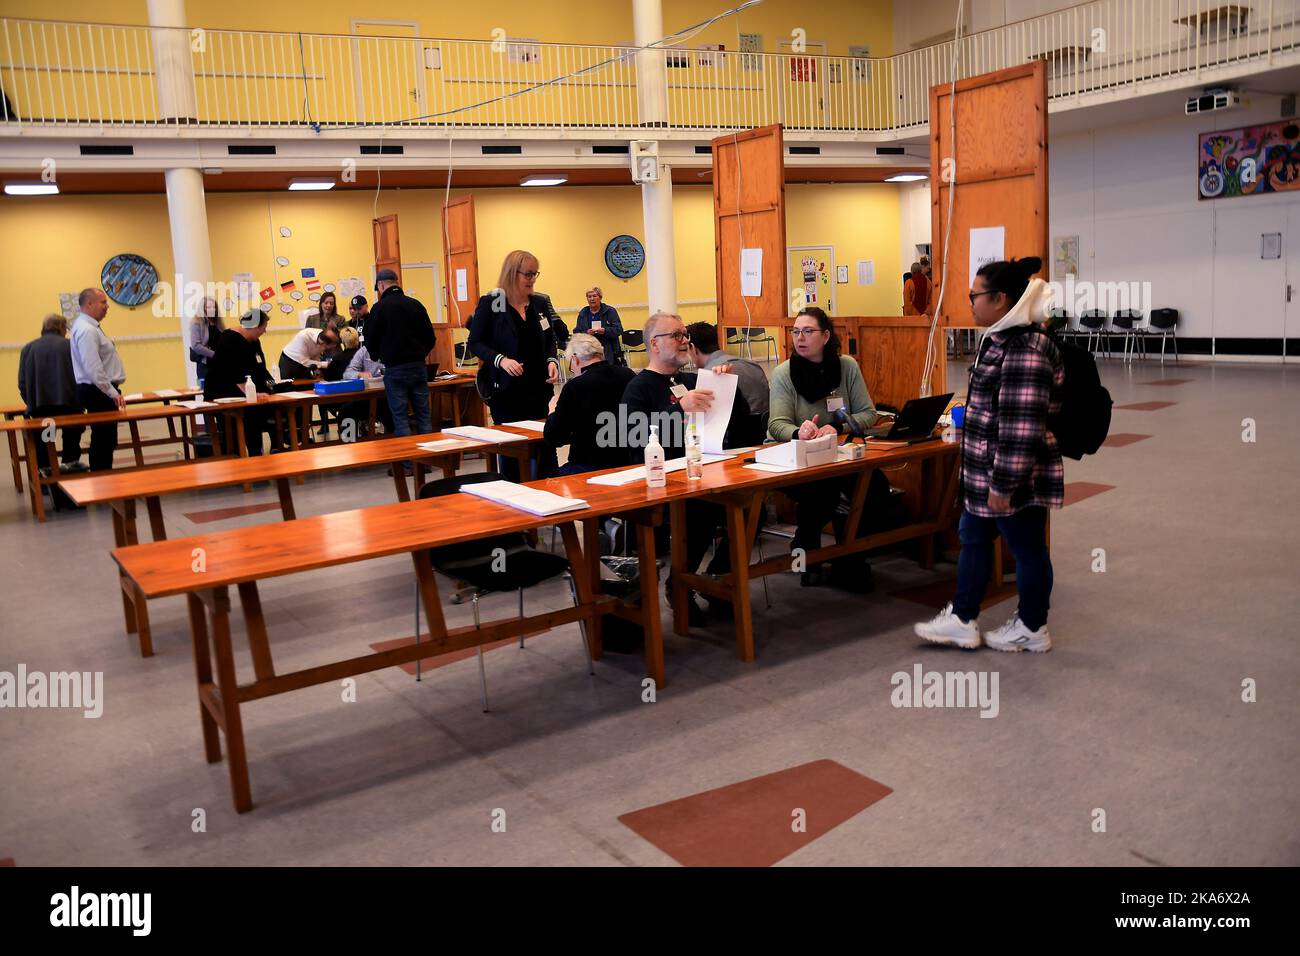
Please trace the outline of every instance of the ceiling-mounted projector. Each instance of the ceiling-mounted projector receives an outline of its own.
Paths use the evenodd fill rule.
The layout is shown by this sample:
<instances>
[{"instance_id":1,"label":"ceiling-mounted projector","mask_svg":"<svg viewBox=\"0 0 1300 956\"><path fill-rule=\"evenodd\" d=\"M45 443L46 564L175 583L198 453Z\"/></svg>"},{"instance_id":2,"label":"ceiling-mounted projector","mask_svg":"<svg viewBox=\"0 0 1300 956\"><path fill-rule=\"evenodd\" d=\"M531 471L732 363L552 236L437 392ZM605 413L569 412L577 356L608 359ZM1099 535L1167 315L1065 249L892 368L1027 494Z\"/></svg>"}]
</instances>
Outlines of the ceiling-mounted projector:
<instances>
[{"instance_id":1,"label":"ceiling-mounted projector","mask_svg":"<svg viewBox=\"0 0 1300 956\"><path fill-rule=\"evenodd\" d=\"M1242 97L1234 91L1223 89L1211 89L1203 92L1198 96L1188 98L1185 105L1185 114L1188 115L1242 107L1245 103Z\"/></svg>"}]
</instances>

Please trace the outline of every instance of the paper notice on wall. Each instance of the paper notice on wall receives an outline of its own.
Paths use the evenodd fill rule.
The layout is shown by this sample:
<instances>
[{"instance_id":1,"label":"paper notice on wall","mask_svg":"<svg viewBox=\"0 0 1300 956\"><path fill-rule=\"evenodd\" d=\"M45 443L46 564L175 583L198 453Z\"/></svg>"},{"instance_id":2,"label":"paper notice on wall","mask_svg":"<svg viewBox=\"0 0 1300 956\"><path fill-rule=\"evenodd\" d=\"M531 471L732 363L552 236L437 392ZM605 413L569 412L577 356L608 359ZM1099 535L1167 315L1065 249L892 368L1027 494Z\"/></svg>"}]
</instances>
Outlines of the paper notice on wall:
<instances>
[{"instance_id":1,"label":"paper notice on wall","mask_svg":"<svg viewBox=\"0 0 1300 956\"><path fill-rule=\"evenodd\" d=\"M1005 226L995 227L974 228L970 229L970 249L968 281L973 281L979 269L987 263L1005 260Z\"/></svg>"},{"instance_id":2,"label":"paper notice on wall","mask_svg":"<svg viewBox=\"0 0 1300 956\"><path fill-rule=\"evenodd\" d=\"M359 277L348 277L340 279L337 285L337 299L342 303L349 302L355 295L365 295L365 282Z\"/></svg>"},{"instance_id":3,"label":"paper notice on wall","mask_svg":"<svg viewBox=\"0 0 1300 956\"><path fill-rule=\"evenodd\" d=\"M258 292L252 272L235 272L233 276L234 295L237 302L252 302L258 297Z\"/></svg>"},{"instance_id":4,"label":"paper notice on wall","mask_svg":"<svg viewBox=\"0 0 1300 956\"><path fill-rule=\"evenodd\" d=\"M62 292L58 294L60 307L60 314L70 322L74 320L79 312L78 293L74 292Z\"/></svg>"},{"instance_id":5,"label":"paper notice on wall","mask_svg":"<svg viewBox=\"0 0 1300 956\"><path fill-rule=\"evenodd\" d=\"M874 284L874 260L857 260L857 280L859 286L869 286Z\"/></svg>"},{"instance_id":6,"label":"paper notice on wall","mask_svg":"<svg viewBox=\"0 0 1300 956\"><path fill-rule=\"evenodd\" d=\"M467 281L467 269L458 267L455 271L455 297L457 301L467 301L469 297Z\"/></svg>"},{"instance_id":7,"label":"paper notice on wall","mask_svg":"<svg viewBox=\"0 0 1300 956\"><path fill-rule=\"evenodd\" d=\"M747 297L758 297L762 295L762 276L763 254L762 248L741 248L741 295Z\"/></svg>"}]
</instances>

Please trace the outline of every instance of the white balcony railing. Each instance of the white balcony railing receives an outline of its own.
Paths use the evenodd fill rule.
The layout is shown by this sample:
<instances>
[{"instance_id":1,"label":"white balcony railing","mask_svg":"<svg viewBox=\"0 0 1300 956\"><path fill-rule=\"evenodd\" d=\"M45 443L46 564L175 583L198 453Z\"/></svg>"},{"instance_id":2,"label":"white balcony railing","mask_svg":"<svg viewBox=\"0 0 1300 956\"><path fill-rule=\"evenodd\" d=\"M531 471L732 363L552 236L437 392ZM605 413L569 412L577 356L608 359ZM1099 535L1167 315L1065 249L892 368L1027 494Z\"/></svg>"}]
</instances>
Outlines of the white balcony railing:
<instances>
[{"instance_id":1,"label":"white balcony railing","mask_svg":"<svg viewBox=\"0 0 1300 956\"><path fill-rule=\"evenodd\" d=\"M721 132L781 122L791 131L833 134L903 134L927 124L929 87L952 80L953 42L887 58L536 43L177 29L0 18L0 132L65 128L300 128L313 131L374 129L498 131L507 135L539 135L548 131L626 137ZM1059 108L1168 79L1192 84L1269 68L1300 52L1300 0L1263 0L1231 5L1201 0L1100 0L962 38L957 59L958 77L972 76L1039 58L1050 61L1050 96ZM662 71L667 89L658 103L639 77Z\"/></svg>"}]
</instances>

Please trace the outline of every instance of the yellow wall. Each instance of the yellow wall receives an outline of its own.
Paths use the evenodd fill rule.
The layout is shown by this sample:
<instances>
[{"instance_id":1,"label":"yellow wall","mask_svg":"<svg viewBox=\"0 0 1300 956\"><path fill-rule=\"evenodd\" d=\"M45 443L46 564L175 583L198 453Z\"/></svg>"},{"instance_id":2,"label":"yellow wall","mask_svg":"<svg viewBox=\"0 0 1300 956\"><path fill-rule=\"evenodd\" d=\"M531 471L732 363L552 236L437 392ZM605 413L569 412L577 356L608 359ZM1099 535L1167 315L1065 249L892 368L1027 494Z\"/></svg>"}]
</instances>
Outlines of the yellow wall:
<instances>
[{"instance_id":1,"label":"yellow wall","mask_svg":"<svg viewBox=\"0 0 1300 956\"><path fill-rule=\"evenodd\" d=\"M383 190L376 204L373 192L210 194L207 201L215 280L229 283L236 272L254 272L259 288L292 278L305 294L300 268L313 266L324 283L355 275L368 280L372 266L371 217L397 213L403 262L442 261L439 209L442 195L439 190ZM101 265L115 253L132 252L148 257L164 279L174 281L165 196L67 196L0 199L0 234L8 237L0 264L0 287L9 289L0 340L0 401L16 400L16 346L36 336L42 316L58 308L57 293L98 284ZM602 254L609 239L621 232L644 238L640 191L632 187L482 189L475 192L482 290L492 288L505 253L523 247L539 255L543 275L538 284L562 310L583 306L585 289L599 283L629 328L643 323L647 310L628 306L648 301L645 272L626 282L610 275ZM787 187L787 240L790 245L833 244L837 263L850 265L850 284L836 286L838 314L898 314L900 293L891 276L900 275L898 188L887 185L794 185ZM132 309L113 303L104 328L118 343L129 375L128 392L178 386L185 377L185 351L178 338L129 341L134 336L175 336L181 325L176 315L156 317L150 304ZM707 185L674 189L674 218L679 301L714 299L715 281L712 194ZM856 286L856 259L875 259L877 285ZM686 321L715 320L713 304L682 305ZM263 346L272 362L293 330L268 332ZM284 315L275 310L271 326L297 326L297 314ZM275 302L308 306L278 293ZM290 259L287 269L275 266L276 254ZM280 226L289 226L291 237L280 236Z\"/></svg>"}]
</instances>

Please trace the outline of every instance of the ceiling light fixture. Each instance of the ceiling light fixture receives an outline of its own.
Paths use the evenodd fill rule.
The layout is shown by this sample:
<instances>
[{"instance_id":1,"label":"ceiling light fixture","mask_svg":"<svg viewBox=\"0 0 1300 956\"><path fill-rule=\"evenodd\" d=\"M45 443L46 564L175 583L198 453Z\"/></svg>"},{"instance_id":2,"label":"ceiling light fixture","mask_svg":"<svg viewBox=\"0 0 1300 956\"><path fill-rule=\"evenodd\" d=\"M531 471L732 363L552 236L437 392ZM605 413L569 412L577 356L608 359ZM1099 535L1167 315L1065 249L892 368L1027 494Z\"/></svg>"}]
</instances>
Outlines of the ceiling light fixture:
<instances>
[{"instance_id":1,"label":"ceiling light fixture","mask_svg":"<svg viewBox=\"0 0 1300 956\"><path fill-rule=\"evenodd\" d=\"M568 180L567 174L546 174L525 176L520 182L520 186L551 186L565 184Z\"/></svg>"},{"instance_id":2,"label":"ceiling light fixture","mask_svg":"<svg viewBox=\"0 0 1300 956\"><path fill-rule=\"evenodd\" d=\"M58 185L54 183L36 182L6 182L4 186L4 192L9 195L50 195L59 193Z\"/></svg>"},{"instance_id":3,"label":"ceiling light fixture","mask_svg":"<svg viewBox=\"0 0 1300 956\"><path fill-rule=\"evenodd\" d=\"M319 191L328 190L334 188L335 182L331 180L319 180L293 179L289 184L288 189L291 191Z\"/></svg>"}]
</instances>

